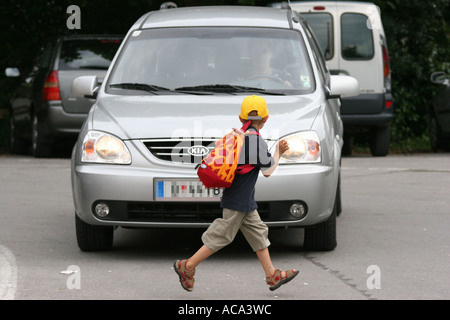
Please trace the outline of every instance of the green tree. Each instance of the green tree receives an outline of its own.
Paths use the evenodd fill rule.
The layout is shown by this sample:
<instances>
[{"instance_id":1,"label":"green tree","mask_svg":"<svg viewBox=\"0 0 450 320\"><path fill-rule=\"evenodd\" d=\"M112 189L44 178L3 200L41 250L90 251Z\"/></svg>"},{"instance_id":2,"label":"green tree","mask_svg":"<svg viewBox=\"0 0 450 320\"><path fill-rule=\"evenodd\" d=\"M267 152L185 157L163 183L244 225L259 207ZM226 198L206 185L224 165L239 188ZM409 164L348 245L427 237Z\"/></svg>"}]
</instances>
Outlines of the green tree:
<instances>
[{"instance_id":1,"label":"green tree","mask_svg":"<svg viewBox=\"0 0 450 320\"><path fill-rule=\"evenodd\" d=\"M429 106L437 87L429 81L431 73L435 71L449 71L450 43L450 32L449 28L450 12L450 0L434 0L430 1L412 0L394 0L386 1L376 0L375 2L381 9L383 23L388 43L392 74L392 90L395 101L395 117L392 129L392 137L394 141L400 142L412 137L419 137L427 134L428 122L427 118Z\"/></svg>"}]
</instances>

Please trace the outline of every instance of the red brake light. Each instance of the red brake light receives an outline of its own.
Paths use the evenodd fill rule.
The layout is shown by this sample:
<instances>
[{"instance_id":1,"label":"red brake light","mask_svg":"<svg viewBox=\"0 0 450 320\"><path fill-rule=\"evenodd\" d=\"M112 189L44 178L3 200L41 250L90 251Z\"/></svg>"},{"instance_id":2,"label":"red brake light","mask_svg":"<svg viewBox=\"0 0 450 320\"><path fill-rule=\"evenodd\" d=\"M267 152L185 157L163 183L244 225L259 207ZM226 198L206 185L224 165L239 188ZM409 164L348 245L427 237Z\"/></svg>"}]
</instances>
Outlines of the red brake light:
<instances>
[{"instance_id":1,"label":"red brake light","mask_svg":"<svg viewBox=\"0 0 450 320\"><path fill-rule=\"evenodd\" d=\"M100 40L101 43L121 43L121 40Z\"/></svg>"},{"instance_id":2,"label":"red brake light","mask_svg":"<svg viewBox=\"0 0 450 320\"><path fill-rule=\"evenodd\" d=\"M316 10L325 10L325 7L323 6L314 6L313 9Z\"/></svg>"},{"instance_id":3,"label":"red brake light","mask_svg":"<svg viewBox=\"0 0 450 320\"><path fill-rule=\"evenodd\" d=\"M389 108L392 106L392 101L388 100L386 102L386 106L384 107Z\"/></svg>"},{"instance_id":4,"label":"red brake light","mask_svg":"<svg viewBox=\"0 0 450 320\"><path fill-rule=\"evenodd\" d=\"M61 100L58 78L58 72L56 71L52 71L47 77L44 83L44 86L42 100L44 101Z\"/></svg>"},{"instance_id":5,"label":"red brake light","mask_svg":"<svg viewBox=\"0 0 450 320\"><path fill-rule=\"evenodd\" d=\"M383 45L382 47L383 59L384 73L384 77L387 77L389 75L390 71L390 65L388 53L386 46Z\"/></svg>"}]
</instances>

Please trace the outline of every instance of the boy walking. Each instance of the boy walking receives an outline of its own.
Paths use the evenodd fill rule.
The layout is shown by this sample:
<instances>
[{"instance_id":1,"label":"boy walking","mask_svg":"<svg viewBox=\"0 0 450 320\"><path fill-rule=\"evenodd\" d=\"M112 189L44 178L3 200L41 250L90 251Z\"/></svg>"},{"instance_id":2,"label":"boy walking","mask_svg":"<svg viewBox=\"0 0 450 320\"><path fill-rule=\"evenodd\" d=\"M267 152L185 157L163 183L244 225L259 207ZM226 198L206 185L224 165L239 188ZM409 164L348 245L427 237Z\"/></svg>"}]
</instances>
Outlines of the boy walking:
<instances>
[{"instance_id":1,"label":"boy walking","mask_svg":"<svg viewBox=\"0 0 450 320\"><path fill-rule=\"evenodd\" d=\"M247 174L237 174L231 186L225 189L221 201L221 206L223 210L223 217L216 219L202 235L203 246L189 259L174 261L174 270L178 274L181 285L186 291L193 291L195 270L198 264L233 241L238 231L241 231L256 254L266 275L266 281L270 290L274 290L293 279L299 272L294 269L285 271L281 271L273 267L268 248L270 244L268 237L268 228L261 219L257 211L257 205L255 199L255 186L260 169L265 177L269 177L273 172L278 164L281 155L289 149L287 142L283 140L279 142L274 157L269 153L266 142L260 137L259 132L269 118L266 101L261 97L253 95L245 98L241 105L241 112L239 117L242 123L252 121L247 131L254 131L259 134L250 134L245 136L245 141L240 155L239 164L250 164L255 167Z\"/></svg>"}]
</instances>

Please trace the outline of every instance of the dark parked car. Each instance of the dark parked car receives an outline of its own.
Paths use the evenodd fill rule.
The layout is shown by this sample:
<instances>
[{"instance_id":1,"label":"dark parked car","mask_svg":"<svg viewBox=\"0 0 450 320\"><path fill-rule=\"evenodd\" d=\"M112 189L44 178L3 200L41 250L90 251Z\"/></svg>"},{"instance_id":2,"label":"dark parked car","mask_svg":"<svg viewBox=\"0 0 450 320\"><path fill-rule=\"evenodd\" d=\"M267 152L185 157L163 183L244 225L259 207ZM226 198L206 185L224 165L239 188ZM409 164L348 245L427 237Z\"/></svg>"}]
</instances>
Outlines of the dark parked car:
<instances>
[{"instance_id":1,"label":"dark parked car","mask_svg":"<svg viewBox=\"0 0 450 320\"><path fill-rule=\"evenodd\" d=\"M444 72L434 72L429 79L434 83L440 85L440 89L433 100L429 112L429 119L430 141L432 150L436 152L441 149L446 151L450 151L450 77Z\"/></svg>"},{"instance_id":2,"label":"dark parked car","mask_svg":"<svg viewBox=\"0 0 450 320\"><path fill-rule=\"evenodd\" d=\"M17 68L7 68L5 72L8 77L18 77L22 76L21 83L10 102L11 149L13 153L27 153L31 144L32 154L36 157L47 157L52 155L55 138L59 136L67 137L72 136L77 136L91 106L95 100L74 97L71 92L72 80L83 75L96 75L101 82L124 36L86 35L60 37L50 40L39 53L30 72L22 75Z\"/></svg>"}]
</instances>

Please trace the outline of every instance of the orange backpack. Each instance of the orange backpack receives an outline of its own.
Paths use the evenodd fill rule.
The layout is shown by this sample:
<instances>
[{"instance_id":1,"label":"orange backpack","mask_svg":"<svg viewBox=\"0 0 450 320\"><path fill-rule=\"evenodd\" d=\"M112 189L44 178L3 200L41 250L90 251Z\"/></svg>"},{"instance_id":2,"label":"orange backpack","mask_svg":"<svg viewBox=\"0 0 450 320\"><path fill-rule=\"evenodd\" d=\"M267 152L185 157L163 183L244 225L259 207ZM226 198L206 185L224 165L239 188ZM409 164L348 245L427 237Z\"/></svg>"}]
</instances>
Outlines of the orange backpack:
<instances>
[{"instance_id":1,"label":"orange backpack","mask_svg":"<svg viewBox=\"0 0 450 320\"><path fill-rule=\"evenodd\" d=\"M252 170L254 166L249 164L238 166L239 159L246 134L255 134L259 135L259 133L253 131L245 132L251 123L251 121L247 121L243 126L240 131L236 129L226 135L222 138L216 141L215 147L202 161L198 168L197 173L200 180L206 188L225 188L230 187L236 174L245 174Z\"/></svg>"}]
</instances>

